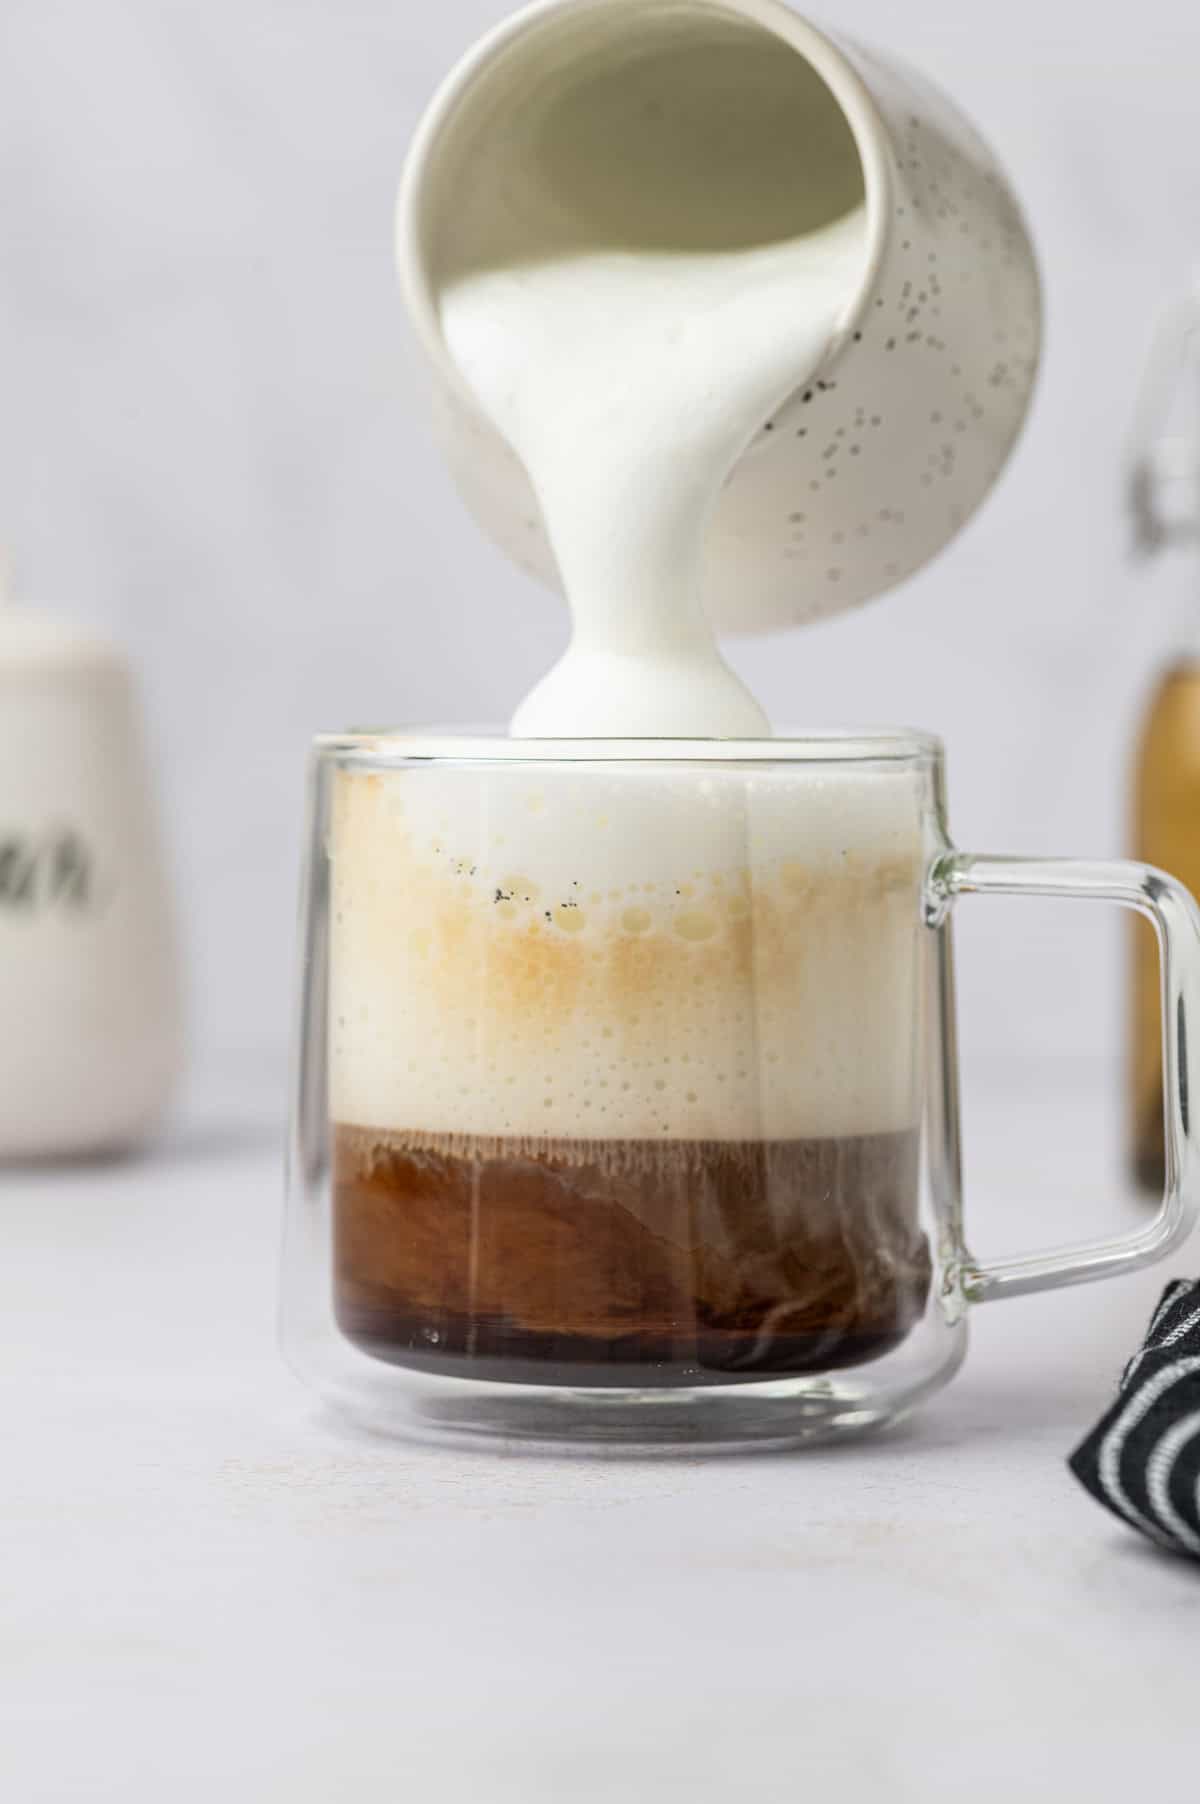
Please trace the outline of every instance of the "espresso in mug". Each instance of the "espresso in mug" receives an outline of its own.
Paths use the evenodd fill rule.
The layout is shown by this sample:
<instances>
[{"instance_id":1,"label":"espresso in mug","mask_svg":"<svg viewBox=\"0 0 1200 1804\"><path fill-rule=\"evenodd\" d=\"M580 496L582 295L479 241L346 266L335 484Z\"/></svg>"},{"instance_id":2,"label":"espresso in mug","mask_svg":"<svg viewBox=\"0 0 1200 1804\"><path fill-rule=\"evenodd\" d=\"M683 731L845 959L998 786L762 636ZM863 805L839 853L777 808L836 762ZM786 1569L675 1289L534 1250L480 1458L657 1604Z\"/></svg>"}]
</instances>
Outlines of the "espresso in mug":
<instances>
[{"instance_id":1,"label":"espresso in mug","mask_svg":"<svg viewBox=\"0 0 1200 1804\"><path fill-rule=\"evenodd\" d=\"M924 1314L932 1260L918 1217L922 834L916 781L905 772L565 764L537 769L518 762L337 773L330 844L332 891L330 1068L334 1134L335 1304L342 1332L371 1355L400 1364L534 1383L692 1384L808 1373L869 1362L897 1346Z\"/></svg>"}]
</instances>

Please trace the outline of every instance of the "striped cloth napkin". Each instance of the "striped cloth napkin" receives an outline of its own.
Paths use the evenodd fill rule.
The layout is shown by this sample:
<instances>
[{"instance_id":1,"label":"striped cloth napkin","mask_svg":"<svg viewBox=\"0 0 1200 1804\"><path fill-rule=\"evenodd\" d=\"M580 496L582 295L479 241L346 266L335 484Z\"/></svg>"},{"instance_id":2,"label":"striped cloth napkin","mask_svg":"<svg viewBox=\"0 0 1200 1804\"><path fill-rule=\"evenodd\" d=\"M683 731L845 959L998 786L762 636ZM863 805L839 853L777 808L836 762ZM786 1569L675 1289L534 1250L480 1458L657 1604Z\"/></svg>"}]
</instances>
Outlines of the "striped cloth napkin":
<instances>
[{"instance_id":1,"label":"striped cloth napkin","mask_svg":"<svg viewBox=\"0 0 1200 1804\"><path fill-rule=\"evenodd\" d=\"M1165 1548L1200 1558L1200 1281L1177 1281L1168 1287L1152 1319L1145 1343L1125 1369L1115 1403L1069 1459L1071 1470L1093 1496L1123 1520Z\"/></svg>"}]
</instances>

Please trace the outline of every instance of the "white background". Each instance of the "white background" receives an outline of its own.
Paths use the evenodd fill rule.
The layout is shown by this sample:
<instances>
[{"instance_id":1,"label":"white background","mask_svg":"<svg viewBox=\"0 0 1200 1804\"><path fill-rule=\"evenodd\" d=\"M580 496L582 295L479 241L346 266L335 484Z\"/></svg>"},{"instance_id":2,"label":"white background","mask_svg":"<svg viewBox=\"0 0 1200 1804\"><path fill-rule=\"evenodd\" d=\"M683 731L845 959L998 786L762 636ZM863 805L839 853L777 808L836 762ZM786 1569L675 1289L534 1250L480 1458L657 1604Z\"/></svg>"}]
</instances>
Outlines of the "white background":
<instances>
[{"instance_id":1,"label":"white background","mask_svg":"<svg viewBox=\"0 0 1200 1804\"><path fill-rule=\"evenodd\" d=\"M198 1054L244 1050L275 1063L285 1040L305 745L312 731L356 722L500 719L564 644L564 610L503 563L465 516L435 455L392 276L390 215L397 174L412 126L436 79L503 6L480 0L6 0L0 19L0 521L24 588L49 604L109 625L129 643L144 674L152 743L185 922ZM937 567L858 617L732 650L778 722L904 721L943 732L949 743L953 813L960 843L993 849L1112 854L1122 849L1129 736L1151 672L1186 620L1194 578L1182 557L1149 578L1128 568L1119 462L1150 327L1162 298L1188 280L1199 210L1200 10L1179 0L1146 0L1119 19L1082 1L836 0L828 21L902 53L949 89L996 145L1026 203L1045 266L1049 330L1045 375L1028 436L994 500ZM1051 906L975 904L962 936L968 1047L980 1053L1114 1053L1121 1037L1123 946L1115 923L1087 914L1072 927Z\"/></svg>"}]
</instances>

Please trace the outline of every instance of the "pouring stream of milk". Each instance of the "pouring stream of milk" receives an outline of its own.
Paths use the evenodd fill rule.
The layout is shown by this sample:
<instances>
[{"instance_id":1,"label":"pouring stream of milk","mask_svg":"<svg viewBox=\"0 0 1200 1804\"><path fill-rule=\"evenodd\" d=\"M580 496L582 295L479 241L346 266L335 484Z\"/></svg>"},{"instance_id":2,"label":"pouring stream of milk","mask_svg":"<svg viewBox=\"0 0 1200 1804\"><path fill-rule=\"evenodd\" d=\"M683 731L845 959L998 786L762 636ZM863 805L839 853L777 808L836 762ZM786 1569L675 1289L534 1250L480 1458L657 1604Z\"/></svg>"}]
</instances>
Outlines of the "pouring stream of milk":
<instances>
[{"instance_id":1,"label":"pouring stream of milk","mask_svg":"<svg viewBox=\"0 0 1200 1804\"><path fill-rule=\"evenodd\" d=\"M780 40L729 16L667 12L638 29L534 66L463 156L440 246L438 280L444 340L477 401L524 462L540 502L573 615L570 649L517 710L515 735L762 737L772 730L762 710L722 658L704 613L702 575L705 526L725 478L780 402L815 371L860 280L866 255L862 171L843 113L809 65Z\"/></svg>"}]
</instances>

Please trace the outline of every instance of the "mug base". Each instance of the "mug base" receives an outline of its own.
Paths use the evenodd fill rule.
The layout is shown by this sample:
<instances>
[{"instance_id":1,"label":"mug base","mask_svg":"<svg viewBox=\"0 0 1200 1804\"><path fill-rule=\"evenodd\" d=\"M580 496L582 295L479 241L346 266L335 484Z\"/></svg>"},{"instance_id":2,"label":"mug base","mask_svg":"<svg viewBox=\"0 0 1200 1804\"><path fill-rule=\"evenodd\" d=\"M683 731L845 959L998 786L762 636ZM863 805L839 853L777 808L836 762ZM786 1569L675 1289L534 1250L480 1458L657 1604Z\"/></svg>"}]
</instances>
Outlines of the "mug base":
<instances>
[{"instance_id":1,"label":"mug base","mask_svg":"<svg viewBox=\"0 0 1200 1804\"><path fill-rule=\"evenodd\" d=\"M518 1384L438 1377L407 1370L403 1386L372 1380L360 1371L355 1382L322 1387L326 1401L338 1414L371 1432L423 1442L496 1451L587 1455L714 1455L744 1452L778 1452L860 1436L893 1426L953 1377L965 1353L965 1333L956 1333L934 1372L843 1372L738 1384L629 1388Z\"/></svg>"}]
</instances>

